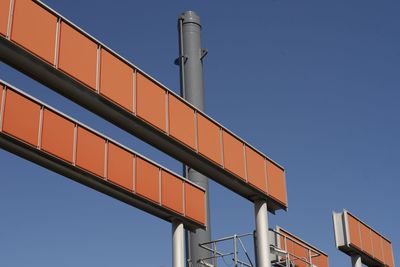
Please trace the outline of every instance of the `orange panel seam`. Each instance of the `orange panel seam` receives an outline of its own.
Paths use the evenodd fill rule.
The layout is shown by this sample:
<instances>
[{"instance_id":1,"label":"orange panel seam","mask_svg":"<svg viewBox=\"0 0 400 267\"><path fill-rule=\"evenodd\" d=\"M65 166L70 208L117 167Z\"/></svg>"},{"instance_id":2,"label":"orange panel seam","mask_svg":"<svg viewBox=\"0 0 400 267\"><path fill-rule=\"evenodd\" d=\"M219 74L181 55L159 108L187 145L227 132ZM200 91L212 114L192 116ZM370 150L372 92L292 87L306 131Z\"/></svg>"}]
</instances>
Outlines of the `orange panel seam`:
<instances>
[{"instance_id":1,"label":"orange panel seam","mask_svg":"<svg viewBox=\"0 0 400 267\"><path fill-rule=\"evenodd\" d=\"M73 166L76 166L77 154L77 134L78 126L75 122L74 129L73 146Z\"/></svg>"},{"instance_id":2,"label":"orange panel seam","mask_svg":"<svg viewBox=\"0 0 400 267\"><path fill-rule=\"evenodd\" d=\"M267 195L269 195L268 182L267 167L267 160L264 156L263 159L264 157L264 173L265 181L266 191Z\"/></svg>"},{"instance_id":3,"label":"orange panel seam","mask_svg":"<svg viewBox=\"0 0 400 267\"><path fill-rule=\"evenodd\" d=\"M159 175L158 173L159 178L158 176L159 182L159 204L161 207L162 203L162 172L161 168L158 168Z\"/></svg>"},{"instance_id":4,"label":"orange panel seam","mask_svg":"<svg viewBox=\"0 0 400 267\"><path fill-rule=\"evenodd\" d=\"M361 224L359 220L357 219L356 219L358 224L356 225L358 225L359 239L362 252L363 250L364 252L363 245L361 230Z\"/></svg>"},{"instance_id":5,"label":"orange panel seam","mask_svg":"<svg viewBox=\"0 0 400 267\"><path fill-rule=\"evenodd\" d=\"M41 150L42 141L42 137L43 125L44 106L41 106L40 110L39 121L38 134L37 149Z\"/></svg>"},{"instance_id":6,"label":"orange panel seam","mask_svg":"<svg viewBox=\"0 0 400 267\"><path fill-rule=\"evenodd\" d=\"M8 40L11 40L11 31L13 18L14 8L14 0L10 0L9 12L8 16L8 20L6 36Z\"/></svg>"},{"instance_id":7,"label":"orange panel seam","mask_svg":"<svg viewBox=\"0 0 400 267\"><path fill-rule=\"evenodd\" d=\"M245 178L244 176L246 182L248 183L248 179L247 166L247 160L246 149L246 145L244 142L242 147L243 149L244 165L244 174Z\"/></svg>"},{"instance_id":8,"label":"orange panel seam","mask_svg":"<svg viewBox=\"0 0 400 267\"><path fill-rule=\"evenodd\" d=\"M101 45L99 44L98 43L97 47L96 68L96 82L95 87L96 85L96 91L98 95L100 92L100 79L101 57Z\"/></svg>"},{"instance_id":9,"label":"orange panel seam","mask_svg":"<svg viewBox=\"0 0 400 267\"><path fill-rule=\"evenodd\" d=\"M165 93L166 91L165 96L166 94L165 101L166 117L166 133L169 137L170 133L170 129L169 124L170 124L169 115L169 93L166 89Z\"/></svg>"},{"instance_id":10,"label":"orange panel seam","mask_svg":"<svg viewBox=\"0 0 400 267\"><path fill-rule=\"evenodd\" d=\"M182 203L183 209L182 208L183 214L186 218L186 203L185 190L185 186L186 182L184 181L183 180L182 187L182 201L183 199Z\"/></svg>"},{"instance_id":11,"label":"orange panel seam","mask_svg":"<svg viewBox=\"0 0 400 267\"><path fill-rule=\"evenodd\" d=\"M133 156L133 171L132 180L133 178L132 189L133 193L137 194L136 193L136 157L138 157L134 154L132 154Z\"/></svg>"},{"instance_id":12,"label":"orange panel seam","mask_svg":"<svg viewBox=\"0 0 400 267\"><path fill-rule=\"evenodd\" d=\"M198 128L197 115L197 111L198 110L194 109L194 126L195 142L195 149L198 154L199 152L198 135Z\"/></svg>"},{"instance_id":13,"label":"orange panel seam","mask_svg":"<svg viewBox=\"0 0 400 267\"><path fill-rule=\"evenodd\" d=\"M61 20L58 16L57 18L56 31L55 45L54 60L54 66L57 70L58 68L59 54L60 40L61 24Z\"/></svg>"},{"instance_id":14,"label":"orange panel seam","mask_svg":"<svg viewBox=\"0 0 400 267\"><path fill-rule=\"evenodd\" d=\"M137 70L135 69L133 69L133 74L132 72L133 78L133 99L132 106L133 104L132 111L135 116L137 113L137 102L136 104L137 98L136 94L137 88Z\"/></svg>"},{"instance_id":15,"label":"orange panel seam","mask_svg":"<svg viewBox=\"0 0 400 267\"><path fill-rule=\"evenodd\" d=\"M104 157L104 176L105 180L108 180L108 151L109 141L107 140L105 140Z\"/></svg>"},{"instance_id":16,"label":"orange panel seam","mask_svg":"<svg viewBox=\"0 0 400 267\"><path fill-rule=\"evenodd\" d=\"M220 137L220 141L221 157L221 165L223 169L225 169L224 156L224 150L223 135L223 131L222 127L219 127Z\"/></svg>"},{"instance_id":17,"label":"orange panel seam","mask_svg":"<svg viewBox=\"0 0 400 267\"><path fill-rule=\"evenodd\" d=\"M2 100L0 104L0 133L3 129L3 121L5 105L6 91L6 87L4 84L2 87Z\"/></svg>"}]
</instances>

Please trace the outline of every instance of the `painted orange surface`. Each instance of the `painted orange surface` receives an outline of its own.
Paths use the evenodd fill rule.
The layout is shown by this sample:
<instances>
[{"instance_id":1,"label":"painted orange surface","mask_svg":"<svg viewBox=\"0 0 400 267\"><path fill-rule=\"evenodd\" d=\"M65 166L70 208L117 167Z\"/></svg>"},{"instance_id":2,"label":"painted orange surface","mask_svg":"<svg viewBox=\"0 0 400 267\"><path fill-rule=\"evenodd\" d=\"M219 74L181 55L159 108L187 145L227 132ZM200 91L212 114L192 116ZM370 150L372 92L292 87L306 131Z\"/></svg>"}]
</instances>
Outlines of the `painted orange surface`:
<instances>
[{"instance_id":1,"label":"painted orange surface","mask_svg":"<svg viewBox=\"0 0 400 267\"><path fill-rule=\"evenodd\" d=\"M9 16L10 4L10 0L0 0L0 34L6 36L7 32L8 20Z\"/></svg>"},{"instance_id":2,"label":"painted orange surface","mask_svg":"<svg viewBox=\"0 0 400 267\"><path fill-rule=\"evenodd\" d=\"M97 44L81 33L64 22L61 22L59 55L59 69L60 69L79 81L87 85L94 90L96 89L96 80L97 58Z\"/></svg>"},{"instance_id":3,"label":"painted orange surface","mask_svg":"<svg viewBox=\"0 0 400 267\"><path fill-rule=\"evenodd\" d=\"M74 131L74 123L49 110L44 109L43 116L43 120L41 142L41 148L45 151L50 153L62 159L71 163L73 160Z\"/></svg>"},{"instance_id":4,"label":"painted orange surface","mask_svg":"<svg viewBox=\"0 0 400 267\"><path fill-rule=\"evenodd\" d=\"M202 115L197 112L197 123L198 141L198 145L199 153L218 164L218 165L222 166L221 138L220 133L220 127Z\"/></svg>"},{"instance_id":5,"label":"painted orange surface","mask_svg":"<svg viewBox=\"0 0 400 267\"><path fill-rule=\"evenodd\" d=\"M105 148L105 140L93 133L81 127L78 127L77 135L76 154L76 165L97 175L104 178L104 170Z\"/></svg>"},{"instance_id":6,"label":"painted orange surface","mask_svg":"<svg viewBox=\"0 0 400 267\"><path fill-rule=\"evenodd\" d=\"M394 267L394 260L392 247L391 243L384 239L383 240L383 252L385 261L385 265L389 267Z\"/></svg>"},{"instance_id":7,"label":"painted orange surface","mask_svg":"<svg viewBox=\"0 0 400 267\"><path fill-rule=\"evenodd\" d=\"M1 111L2 113L1 109L2 111L2 102L3 94L3 90L5 90L5 86L4 85L0 83L0 116L2 116Z\"/></svg>"},{"instance_id":8,"label":"painted orange surface","mask_svg":"<svg viewBox=\"0 0 400 267\"><path fill-rule=\"evenodd\" d=\"M162 171L162 181L161 186L162 198L162 205L179 213L183 214L183 181L175 176L165 171Z\"/></svg>"},{"instance_id":9,"label":"painted orange surface","mask_svg":"<svg viewBox=\"0 0 400 267\"><path fill-rule=\"evenodd\" d=\"M348 215L348 224L350 235L350 245L360 250L362 249L360 231L359 224L360 224L358 220L349 214Z\"/></svg>"},{"instance_id":10,"label":"painted orange surface","mask_svg":"<svg viewBox=\"0 0 400 267\"><path fill-rule=\"evenodd\" d=\"M238 176L245 181L244 160L244 150L243 143L227 132L223 131L223 142L224 164L225 168Z\"/></svg>"},{"instance_id":11,"label":"painted orange surface","mask_svg":"<svg viewBox=\"0 0 400 267\"><path fill-rule=\"evenodd\" d=\"M246 149L246 158L247 174L248 182L264 192L268 192L266 187L267 185L265 171L265 166L264 157L259 154L251 148L250 148L246 146L245 151Z\"/></svg>"},{"instance_id":12,"label":"painted orange surface","mask_svg":"<svg viewBox=\"0 0 400 267\"><path fill-rule=\"evenodd\" d=\"M40 116L40 106L36 103L13 91L7 90L5 102L3 127L3 131L17 138L34 146L37 146L38 142L38 136Z\"/></svg>"},{"instance_id":13,"label":"painted orange surface","mask_svg":"<svg viewBox=\"0 0 400 267\"><path fill-rule=\"evenodd\" d=\"M133 191L133 177L134 167L133 165L134 157L131 153L120 147L110 142L108 144L107 173L107 179L120 186L130 191Z\"/></svg>"},{"instance_id":14,"label":"painted orange surface","mask_svg":"<svg viewBox=\"0 0 400 267\"><path fill-rule=\"evenodd\" d=\"M273 163L268 160L266 161L267 183L267 191L270 197L274 198L276 200L285 205L287 205L286 191L286 187L285 176L284 171Z\"/></svg>"},{"instance_id":15,"label":"painted orange surface","mask_svg":"<svg viewBox=\"0 0 400 267\"><path fill-rule=\"evenodd\" d=\"M319 267L329 267L329 260L327 256L322 254L318 256L312 258L312 262L314 266L315 265Z\"/></svg>"},{"instance_id":16,"label":"painted orange surface","mask_svg":"<svg viewBox=\"0 0 400 267\"><path fill-rule=\"evenodd\" d=\"M138 72L136 84L137 84L136 93L137 98L136 102L137 106L137 115L148 122L165 132L166 130L166 91L146 77Z\"/></svg>"},{"instance_id":17,"label":"painted orange surface","mask_svg":"<svg viewBox=\"0 0 400 267\"><path fill-rule=\"evenodd\" d=\"M133 111L133 69L128 65L104 49L101 49L100 70L100 93L114 102L123 107L131 112Z\"/></svg>"},{"instance_id":18,"label":"painted orange surface","mask_svg":"<svg viewBox=\"0 0 400 267\"><path fill-rule=\"evenodd\" d=\"M362 247L363 251L371 256L373 256L373 250L371 236L371 231L368 227L361 223L360 224L360 229L361 235Z\"/></svg>"},{"instance_id":19,"label":"painted orange surface","mask_svg":"<svg viewBox=\"0 0 400 267\"><path fill-rule=\"evenodd\" d=\"M136 192L140 195L156 203L160 203L160 190L159 171L158 167L138 157L136 159Z\"/></svg>"},{"instance_id":20,"label":"painted orange surface","mask_svg":"<svg viewBox=\"0 0 400 267\"><path fill-rule=\"evenodd\" d=\"M373 250L373 257L383 263L384 262L382 246L382 238L380 235L373 231L371 231L372 242Z\"/></svg>"},{"instance_id":21,"label":"painted orange surface","mask_svg":"<svg viewBox=\"0 0 400 267\"><path fill-rule=\"evenodd\" d=\"M185 183L185 210L186 216L203 224L205 224L206 220L205 213L205 192L188 183Z\"/></svg>"},{"instance_id":22,"label":"painted orange surface","mask_svg":"<svg viewBox=\"0 0 400 267\"><path fill-rule=\"evenodd\" d=\"M52 14L33 1L25 0L15 0L11 33L11 39L28 50L37 55L52 65L54 62L55 48L56 36L57 18Z\"/></svg>"},{"instance_id":23,"label":"painted orange surface","mask_svg":"<svg viewBox=\"0 0 400 267\"><path fill-rule=\"evenodd\" d=\"M169 127L170 135L177 139L191 148L195 150L195 129L194 114L194 110L185 104L176 97L170 94L169 94L168 98L169 122Z\"/></svg>"}]
</instances>

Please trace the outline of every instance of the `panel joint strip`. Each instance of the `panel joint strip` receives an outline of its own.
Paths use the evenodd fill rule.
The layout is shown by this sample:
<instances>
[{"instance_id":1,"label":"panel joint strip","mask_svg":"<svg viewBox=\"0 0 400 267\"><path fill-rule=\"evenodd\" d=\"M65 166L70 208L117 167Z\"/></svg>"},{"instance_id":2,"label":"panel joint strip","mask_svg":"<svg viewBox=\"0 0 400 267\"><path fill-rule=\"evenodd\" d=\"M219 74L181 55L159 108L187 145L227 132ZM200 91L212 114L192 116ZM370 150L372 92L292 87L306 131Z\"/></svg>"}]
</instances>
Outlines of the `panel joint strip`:
<instances>
[{"instance_id":1,"label":"panel joint strip","mask_svg":"<svg viewBox=\"0 0 400 267\"><path fill-rule=\"evenodd\" d=\"M162 172L161 168L158 168L159 172L159 205L163 205L161 204L162 202Z\"/></svg>"},{"instance_id":2,"label":"panel joint strip","mask_svg":"<svg viewBox=\"0 0 400 267\"><path fill-rule=\"evenodd\" d=\"M223 130L221 126L220 129L220 142L221 158L221 165L223 169L225 169L224 158L224 150L223 135Z\"/></svg>"},{"instance_id":3,"label":"panel joint strip","mask_svg":"<svg viewBox=\"0 0 400 267\"><path fill-rule=\"evenodd\" d=\"M105 140L104 158L104 176L105 180L108 180L108 151L109 141L107 140Z\"/></svg>"},{"instance_id":4,"label":"panel joint strip","mask_svg":"<svg viewBox=\"0 0 400 267\"><path fill-rule=\"evenodd\" d=\"M4 84L2 87L2 93L1 91L2 96L2 100L0 104L0 133L3 129L3 121L5 106L6 91L6 87Z\"/></svg>"},{"instance_id":5,"label":"panel joint strip","mask_svg":"<svg viewBox=\"0 0 400 267\"><path fill-rule=\"evenodd\" d=\"M75 122L74 130L73 145L73 166L76 166L77 156L77 136L78 126Z\"/></svg>"},{"instance_id":6,"label":"panel joint strip","mask_svg":"<svg viewBox=\"0 0 400 267\"><path fill-rule=\"evenodd\" d=\"M57 70L58 69L59 59L59 54L60 40L61 22L61 18L59 17L57 18L56 31L55 49L54 56L54 66Z\"/></svg>"},{"instance_id":7,"label":"panel joint strip","mask_svg":"<svg viewBox=\"0 0 400 267\"><path fill-rule=\"evenodd\" d=\"M165 98L166 114L166 131L167 135L170 135L170 130L169 123L170 125L169 118L169 93L166 89Z\"/></svg>"},{"instance_id":8,"label":"panel joint strip","mask_svg":"<svg viewBox=\"0 0 400 267\"><path fill-rule=\"evenodd\" d=\"M13 17L15 1L14 0L10 0L9 12L8 16L8 20L6 36L8 40L11 40L11 32Z\"/></svg>"},{"instance_id":9,"label":"panel joint strip","mask_svg":"<svg viewBox=\"0 0 400 267\"><path fill-rule=\"evenodd\" d=\"M267 166L267 160L264 156L263 159L264 157L264 173L265 181L266 191L268 195L268 181Z\"/></svg>"},{"instance_id":10,"label":"panel joint strip","mask_svg":"<svg viewBox=\"0 0 400 267\"><path fill-rule=\"evenodd\" d=\"M248 182L247 164L246 146L246 145L247 144L243 143L243 150L244 166L244 174L246 182Z\"/></svg>"},{"instance_id":11,"label":"panel joint strip","mask_svg":"<svg viewBox=\"0 0 400 267\"><path fill-rule=\"evenodd\" d=\"M182 212L183 210L183 215L186 216L186 204L185 191L185 187L186 183L185 180L182 184L182 201L183 199L182 203L183 207Z\"/></svg>"},{"instance_id":12,"label":"panel joint strip","mask_svg":"<svg viewBox=\"0 0 400 267\"><path fill-rule=\"evenodd\" d=\"M44 107L45 106L41 106L40 111L39 123L38 132L37 149L41 150L42 143L42 139L43 123Z\"/></svg>"},{"instance_id":13,"label":"panel joint strip","mask_svg":"<svg viewBox=\"0 0 400 267\"><path fill-rule=\"evenodd\" d=\"M197 153L199 153L198 135L198 131L197 114L197 110L194 110L194 125L195 141L195 148Z\"/></svg>"},{"instance_id":14,"label":"panel joint strip","mask_svg":"<svg viewBox=\"0 0 400 267\"><path fill-rule=\"evenodd\" d=\"M132 177L133 181L133 189L132 187L133 193L136 193L136 157L138 156L134 155L133 156L133 173Z\"/></svg>"},{"instance_id":15,"label":"panel joint strip","mask_svg":"<svg viewBox=\"0 0 400 267\"><path fill-rule=\"evenodd\" d=\"M135 68L133 71L133 101L132 106L133 104L132 110L134 115L136 115L137 111L137 105L136 101L137 97L136 95L137 87L136 89L137 85L137 71Z\"/></svg>"},{"instance_id":16,"label":"panel joint strip","mask_svg":"<svg viewBox=\"0 0 400 267\"><path fill-rule=\"evenodd\" d=\"M100 91L100 78L101 58L101 45L99 44L97 48L97 55L96 72L96 91L99 95Z\"/></svg>"}]
</instances>

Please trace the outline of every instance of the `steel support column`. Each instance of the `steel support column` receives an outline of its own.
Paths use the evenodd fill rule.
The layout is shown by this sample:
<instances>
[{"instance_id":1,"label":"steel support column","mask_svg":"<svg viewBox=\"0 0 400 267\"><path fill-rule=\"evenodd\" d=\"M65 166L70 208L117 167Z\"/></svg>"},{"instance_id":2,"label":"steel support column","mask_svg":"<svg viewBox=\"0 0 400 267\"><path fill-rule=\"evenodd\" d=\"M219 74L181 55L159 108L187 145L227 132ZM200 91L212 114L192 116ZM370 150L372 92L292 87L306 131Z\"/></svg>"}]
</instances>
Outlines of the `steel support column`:
<instances>
[{"instance_id":1,"label":"steel support column","mask_svg":"<svg viewBox=\"0 0 400 267\"><path fill-rule=\"evenodd\" d=\"M204 108L204 98L202 60L204 54L201 45L201 25L199 16L194 11L186 11L178 18L178 25L180 41L180 55L179 59L181 82L181 95L189 102L202 111ZM200 173L191 168L184 166L184 175L190 180L206 189L207 226L206 230L199 229L194 232L190 232L188 236L188 252L193 266L198 266L198 260L205 258L210 257L210 253L199 246L199 244L209 242L211 239L210 216L209 209L208 186L208 178Z\"/></svg>"},{"instance_id":2,"label":"steel support column","mask_svg":"<svg viewBox=\"0 0 400 267\"><path fill-rule=\"evenodd\" d=\"M254 202L255 208L256 230L255 237L256 257L257 267L271 267L270 254L270 250L268 238L268 215L267 204L265 200L259 200Z\"/></svg>"},{"instance_id":3,"label":"steel support column","mask_svg":"<svg viewBox=\"0 0 400 267\"><path fill-rule=\"evenodd\" d=\"M174 221L172 224L172 267L185 267L185 243L185 235L183 223L182 223L178 221Z\"/></svg>"}]
</instances>

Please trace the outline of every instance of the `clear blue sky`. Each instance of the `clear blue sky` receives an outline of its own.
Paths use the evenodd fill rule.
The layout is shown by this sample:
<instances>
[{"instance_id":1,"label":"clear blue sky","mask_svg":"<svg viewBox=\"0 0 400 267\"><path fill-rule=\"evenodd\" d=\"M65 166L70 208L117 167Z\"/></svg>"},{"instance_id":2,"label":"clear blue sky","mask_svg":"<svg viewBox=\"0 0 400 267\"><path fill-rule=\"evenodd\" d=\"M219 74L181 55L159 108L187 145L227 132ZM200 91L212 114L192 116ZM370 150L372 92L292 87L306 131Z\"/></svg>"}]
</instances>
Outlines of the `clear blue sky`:
<instances>
[{"instance_id":1,"label":"clear blue sky","mask_svg":"<svg viewBox=\"0 0 400 267\"><path fill-rule=\"evenodd\" d=\"M194 10L201 16L203 23L203 46L209 50L205 63L206 112L285 167L287 171L289 211L270 216L270 226L280 225L329 254L331 266L350 266L350 258L335 249L331 218L332 211L346 208L392 240L396 263L400 267L400 194L400 34L400 1L353 0L325 1L320 0L216 1L70 1L45 0L47 4L74 22L173 90L179 91L178 68L172 64L178 53L176 19L184 10ZM91 266L103 267L114 266L171 266L170 224L0 150L1 185L0 190L0 266L38 266L42 267ZM182 171L179 163L1 63L0 77L79 120L177 172ZM213 238L252 231L254 227L252 204L211 181L210 189Z\"/></svg>"}]
</instances>

